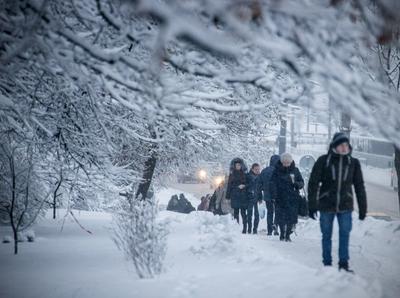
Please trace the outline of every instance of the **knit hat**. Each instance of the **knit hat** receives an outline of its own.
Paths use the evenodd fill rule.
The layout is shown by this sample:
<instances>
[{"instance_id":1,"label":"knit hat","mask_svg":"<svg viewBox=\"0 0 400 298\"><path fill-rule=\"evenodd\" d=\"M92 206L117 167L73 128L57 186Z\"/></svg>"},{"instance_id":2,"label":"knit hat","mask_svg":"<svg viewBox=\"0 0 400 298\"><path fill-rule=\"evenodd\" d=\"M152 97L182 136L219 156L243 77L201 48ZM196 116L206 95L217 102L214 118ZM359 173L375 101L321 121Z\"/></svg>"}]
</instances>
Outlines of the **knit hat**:
<instances>
[{"instance_id":1,"label":"knit hat","mask_svg":"<svg viewBox=\"0 0 400 298\"><path fill-rule=\"evenodd\" d=\"M349 139L347 135L345 133L341 132L336 132L338 133L335 133L332 140L330 144L330 148L335 148L340 145L344 143L349 143Z\"/></svg>"},{"instance_id":2,"label":"knit hat","mask_svg":"<svg viewBox=\"0 0 400 298\"><path fill-rule=\"evenodd\" d=\"M283 161L292 162L293 160L293 158L290 153L284 153L280 155L280 156L281 163L285 162Z\"/></svg>"}]
</instances>

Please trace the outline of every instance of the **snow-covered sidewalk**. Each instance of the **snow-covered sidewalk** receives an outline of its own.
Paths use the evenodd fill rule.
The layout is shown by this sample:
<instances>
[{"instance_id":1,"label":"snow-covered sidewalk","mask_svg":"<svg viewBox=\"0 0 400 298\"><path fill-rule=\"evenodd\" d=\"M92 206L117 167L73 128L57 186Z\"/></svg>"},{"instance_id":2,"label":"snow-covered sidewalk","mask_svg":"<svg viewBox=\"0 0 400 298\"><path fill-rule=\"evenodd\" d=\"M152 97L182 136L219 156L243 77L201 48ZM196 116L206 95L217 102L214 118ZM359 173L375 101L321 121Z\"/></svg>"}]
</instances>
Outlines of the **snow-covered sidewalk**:
<instances>
[{"instance_id":1,"label":"snow-covered sidewalk","mask_svg":"<svg viewBox=\"0 0 400 298\"><path fill-rule=\"evenodd\" d=\"M20 255L14 257L10 244L0 244L0 297L14 298L97 297L166 297L260 297L267 296L276 298L285 297L396 297L400 291L400 253L400 221L389 222L368 218L363 223L355 219L351 242L351 263L356 275L338 272L336 268L323 268L321 264L320 232L317 222L309 220L299 223L292 243L280 242L277 237L268 237L264 234L254 235L241 235L240 227L227 216L215 216L206 212L194 212L187 215L161 211L160 220L166 221L170 230L168 251L165 264L165 272L153 280L139 280L131 267L111 240L110 224L111 216L105 213L81 212L77 217L93 234L87 234L71 221L65 223L64 230L60 232L61 220L55 224L50 218L43 221L34 228L38 237L34 243L21 243ZM6 232L2 227L1 236ZM261 228L266 228L263 220Z\"/></svg>"}]
</instances>

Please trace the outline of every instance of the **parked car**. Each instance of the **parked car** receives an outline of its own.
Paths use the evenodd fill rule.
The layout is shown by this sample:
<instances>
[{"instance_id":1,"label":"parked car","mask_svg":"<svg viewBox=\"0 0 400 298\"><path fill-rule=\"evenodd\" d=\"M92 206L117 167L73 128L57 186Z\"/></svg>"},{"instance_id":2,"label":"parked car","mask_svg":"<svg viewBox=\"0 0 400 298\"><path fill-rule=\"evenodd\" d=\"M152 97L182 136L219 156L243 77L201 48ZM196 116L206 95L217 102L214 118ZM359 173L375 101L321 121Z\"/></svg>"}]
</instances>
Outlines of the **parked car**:
<instances>
[{"instance_id":1,"label":"parked car","mask_svg":"<svg viewBox=\"0 0 400 298\"><path fill-rule=\"evenodd\" d=\"M211 188L214 189L218 187L224 180L225 175L221 164L217 162L202 162L195 170L191 171L181 171L177 177L178 183L209 183Z\"/></svg>"},{"instance_id":2,"label":"parked car","mask_svg":"<svg viewBox=\"0 0 400 298\"><path fill-rule=\"evenodd\" d=\"M187 183L206 183L208 175L207 171L203 168L198 168L197 170L193 171L184 171L179 174L178 173L177 179L178 183L186 184Z\"/></svg>"},{"instance_id":3,"label":"parked car","mask_svg":"<svg viewBox=\"0 0 400 298\"><path fill-rule=\"evenodd\" d=\"M180 172L177 176L177 182L182 184L191 183L197 183L196 176L195 178L195 173L191 172Z\"/></svg>"}]
</instances>

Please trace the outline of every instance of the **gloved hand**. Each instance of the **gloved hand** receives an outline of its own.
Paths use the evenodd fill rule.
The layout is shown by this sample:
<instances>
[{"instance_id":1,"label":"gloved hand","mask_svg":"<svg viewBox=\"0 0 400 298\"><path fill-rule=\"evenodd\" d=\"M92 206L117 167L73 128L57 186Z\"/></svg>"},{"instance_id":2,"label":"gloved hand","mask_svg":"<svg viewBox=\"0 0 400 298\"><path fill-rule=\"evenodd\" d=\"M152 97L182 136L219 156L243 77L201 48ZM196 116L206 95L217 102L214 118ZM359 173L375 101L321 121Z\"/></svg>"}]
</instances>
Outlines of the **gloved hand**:
<instances>
[{"instance_id":1,"label":"gloved hand","mask_svg":"<svg viewBox=\"0 0 400 298\"><path fill-rule=\"evenodd\" d=\"M317 218L317 210L313 209L310 209L309 212L309 217L314 220L318 219Z\"/></svg>"},{"instance_id":2,"label":"gloved hand","mask_svg":"<svg viewBox=\"0 0 400 298\"><path fill-rule=\"evenodd\" d=\"M366 213L364 212L359 212L359 220L363 221L366 217Z\"/></svg>"}]
</instances>

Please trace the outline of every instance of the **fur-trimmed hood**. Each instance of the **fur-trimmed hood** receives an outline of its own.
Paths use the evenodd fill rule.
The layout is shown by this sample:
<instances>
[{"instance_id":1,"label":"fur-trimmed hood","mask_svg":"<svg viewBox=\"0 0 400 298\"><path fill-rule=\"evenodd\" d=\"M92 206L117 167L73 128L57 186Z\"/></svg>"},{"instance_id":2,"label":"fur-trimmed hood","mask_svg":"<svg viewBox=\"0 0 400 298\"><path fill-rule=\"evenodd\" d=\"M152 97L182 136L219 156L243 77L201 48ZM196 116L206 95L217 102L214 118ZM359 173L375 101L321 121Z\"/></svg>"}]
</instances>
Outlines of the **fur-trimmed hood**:
<instances>
[{"instance_id":1,"label":"fur-trimmed hood","mask_svg":"<svg viewBox=\"0 0 400 298\"><path fill-rule=\"evenodd\" d=\"M242 158L238 158L238 157L231 160L230 165L230 173L232 173L234 169L234 167L236 163L240 163L243 171L245 173L249 172L248 171L248 169L246 164Z\"/></svg>"}]
</instances>

